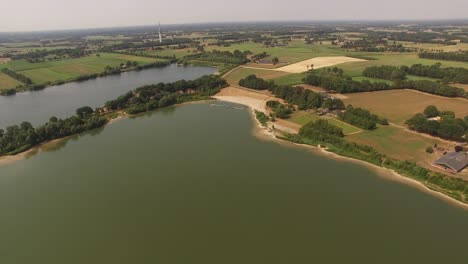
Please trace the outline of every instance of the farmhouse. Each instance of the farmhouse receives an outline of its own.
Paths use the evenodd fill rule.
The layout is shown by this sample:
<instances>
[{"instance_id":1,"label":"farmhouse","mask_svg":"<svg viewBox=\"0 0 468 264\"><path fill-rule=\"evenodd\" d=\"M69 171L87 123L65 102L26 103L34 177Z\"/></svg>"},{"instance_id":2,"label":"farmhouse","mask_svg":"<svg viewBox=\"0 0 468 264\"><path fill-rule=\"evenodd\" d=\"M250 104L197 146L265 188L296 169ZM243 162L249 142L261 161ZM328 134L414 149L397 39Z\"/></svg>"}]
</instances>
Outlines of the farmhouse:
<instances>
[{"instance_id":1,"label":"farmhouse","mask_svg":"<svg viewBox=\"0 0 468 264\"><path fill-rule=\"evenodd\" d=\"M455 173L461 172L462 170L468 166L468 153L466 152L450 152L434 162L434 166L435 165L444 169L452 172Z\"/></svg>"}]
</instances>

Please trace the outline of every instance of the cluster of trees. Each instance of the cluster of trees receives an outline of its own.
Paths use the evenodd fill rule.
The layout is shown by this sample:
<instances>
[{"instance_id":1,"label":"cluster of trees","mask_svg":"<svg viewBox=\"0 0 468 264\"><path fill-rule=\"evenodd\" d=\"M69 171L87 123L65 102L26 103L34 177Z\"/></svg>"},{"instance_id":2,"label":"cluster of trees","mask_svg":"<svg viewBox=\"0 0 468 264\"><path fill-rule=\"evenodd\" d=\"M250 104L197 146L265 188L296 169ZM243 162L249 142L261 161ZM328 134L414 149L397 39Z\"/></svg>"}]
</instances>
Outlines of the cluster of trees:
<instances>
[{"instance_id":1,"label":"cluster of trees","mask_svg":"<svg viewBox=\"0 0 468 264\"><path fill-rule=\"evenodd\" d=\"M28 85L32 84L32 80L29 78L8 68L4 68L0 71L3 73L27 85Z\"/></svg>"},{"instance_id":2,"label":"cluster of trees","mask_svg":"<svg viewBox=\"0 0 468 264\"><path fill-rule=\"evenodd\" d=\"M366 80L360 81L355 81L348 77L344 77L336 75L312 73L308 75L303 79L304 83L315 86L318 86L330 91L334 91L340 93L349 93L364 92L386 90L391 89L390 85L384 82L371 82Z\"/></svg>"},{"instance_id":3,"label":"cluster of trees","mask_svg":"<svg viewBox=\"0 0 468 264\"><path fill-rule=\"evenodd\" d=\"M305 89L301 87L281 86L274 85L270 90L273 94L291 104L297 105L299 110L304 110L309 109L320 108L324 103L325 99L321 95L310 90Z\"/></svg>"},{"instance_id":4,"label":"cluster of trees","mask_svg":"<svg viewBox=\"0 0 468 264\"><path fill-rule=\"evenodd\" d=\"M419 113L414 116L410 119L406 121L406 123L410 129L414 130L419 132L428 134L446 139L458 141L462 142L464 141L468 141L468 115L464 119L456 118L454 113L450 111L440 111L434 106L428 106L423 113ZM440 120L434 119L434 117L440 117Z\"/></svg>"},{"instance_id":5,"label":"cluster of trees","mask_svg":"<svg viewBox=\"0 0 468 264\"><path fill-rule=\"evenodd\" d=\"M310 90L299 87L295 87L284 85L277 85L272 81L268 81L258 78L254 75L251 75L239 81L239 85L245 87L258 90L268 90L279 98L280 98L291 104L297 105L299 110L313 109L322 108L326 108L330 110L341 110L345 109L344 103L339 99L335 99L325 98L321 95L317 93Z\"/></svg>"},{"instance_id":6,"label":"cluster of trees","mask_svg":"<svg viewBox=\"0 0 468 264\"><path fill-rule=\"evenodd\" d=\"M344 72L344 70L340 68L336 67L331 68L329 67L322 70L326 72L329 74L333 74L339 76L343 76Z\"/></svg>"},{"instance_id":7,"label":"cluster of trees","mask_svg":"<svg viewBox=\"0 0 468 264\"><path fill-rule=\"evenodd\" d=\"M228 51L221 51L215 50L211 52L205 52L197 54L190 55L185 57L188 60L196 60L213 62L222 63L226 63L230 64L241 65L246 63L250 61L247 59L247 55L251 54L250 53L249 51L242 52L238 50L236 50L232 53Z\"/></svg>"},{"instance_id":8,"label":"cluster of trees","mask_svg":"<svg viewBox=\"0 0 468 264\"><path fill-rule=\"evenodd\" d=\"M280 98L293 105L297 105L299 110L313 109L322 108L327 108L331 110L340 110L345 108L344 104L341 100L337 99L331 99L325 98L321 95L310 90L299 87L286 86L282 85L277 85L272 81L266 81L260 78L258 78L254 75L251 75L243 79L240 80L239 85L249 88L263 90L267 89L279 98Z\"/></svg>"},{"instance_id":9,"label":"cluster of trees","mask_svg":"<svg viewBox=\"0 0 468 264\"><path fill-rule=\"evenodd\" d=\"M468 52L464 51L466 52L423 52L418 54L419 57L422 58L438 60L458 61L467 62L468 62Z\"/></svg>"},{"instance_id":10,"label":"cluster of trees","mask_svg":"<svg viewBox=\"0 0 468 264\"><path fill-rule=\"evenodd\" d=\"M327 150L339 155L363 160L377 165L381 165L383 161L384 156L380 154L371 147L354 143L347 142L344 138L344 135L342 129L332 124L325 120L319 119L319 120L310 122L302 127L298 135L286 135L284 139L295 142L296 143L327 147Z\"/></svg>"},{"instance_id":11,"label":"cluster of trees","mask_svg":"<svg viewBox=\"0 0 468 264\"><path fill-rule=\"evenodd\" d=\"M383 79L395 81L398 80L402 80L406 78L406 72L404 68L393 66L381 65L383 66L374 66L368 67L363 71L363 75L367 77Z\"/></svg>"},{"instance_id":12,"label":"cluster of trees","mask_svg":"<svg viewBox=\"0 0 468 264\"><path fill-rule=\"evenodd\" d=\"M260 111L255 110L256 119L261 123L261 125L266 127L267 126L267 122L270 121L270 117L269 117L264 113Z\"/></svg>"},{"instance_id":13,"label":"cluster of trees","mask_svg":"<svg viewBox=\"0 0 468 264\"><path fill-rule=\"evenodd\" d=\"M450 35L445 35L444 38L445 39L440 39L441 35L441 34L437 33L421 32L410 32L412 33L404 32L393 32L389 34L384 32L380 33L384 37L386 37L391 40L398 41L407 41L417 43L430 43L439 44L452 45L456 45L456 42L444 40L446 39L450 39Z\"/></svg>"},{"instance_id":14,"label":"cluster of trees","mask_svg":"<svg viewBox=\"0 0 468 264\"><path fill-rule=\"evenodd\" d=\"M287 106L277 101L269 101L265 104L270 108L271 108L273 112L272 114L274 118L287 119L291 117L289 116L293 113L294 109L293 107L289 105Z\"/></svg>"},{"instance_id":15,"label":"cluster of trees","mask_svg":"<svg viewBox=\"0 0 468 264\"><path fill-rule=\"evenodd\" d=\"M261 52L263 53L256 54L252 56L252 60L254 61L258 61L265 58L269 56L270 55L265 52Z\"/></svg>"},{"instance_id":16,"label":"cluster of trees","mask_svg":"<svg viewBox=\"0 0 468 264\"><path fill-rule=\"evenodd\" d=\"M343 113L339 114L339 118L345 122L361 128L367 130L372 130L377 128L377 124L388 125L388 120L384 118L381 118L375 114L370 113L368 110L361 108L355 108L349 105Z\"/></svg>"},{"instance_id":17,"label":"cluster of trees","mask_svg":"<svg viewBox=\"0 0 468 264\"><path fill-rule=\"evenodd\" d=\"M440 63L435 63L437 64L431 65L415 64L408 68L407 69L407 73L413 75L441 79L443 83L448 83L452 82L459 83L468 84L468 70L464 68L458 67L450 67L442 68Z\"/></svg>"},{"instance_id":18,"label":"cluster of trees","mask_svg":"<svg viewBox=\"0 0 468 264\"><path fill-rule=\"evenodd\" d=\"M365 40L348 41L344 43L341 47L341 48L346 49L352 49L356 51L373 52L384 52L388 51L393 52L411 52L412 50L408 48L406 48L401 44L387 44L387 41L382 39L380 40L376 40L372 41L364 39Z\"/></svg>"},{"instance_id":19,"label":"cluster of trees","mask_svg":"<svg viewBox=\"0 0 468 264\"><path fill-rule=\"evenodd\" d=\"M440 83L426 80L404 80L402 81L397 81L392 87L392 89L403 89L401 88L411 89L427 93L441 96L446 97L450 97L452 98L457 97L468 98L468 93L464 89L455 87Z\"/></svg>"},{"instance_id":20,"label":"cluster of trees","mask_svg":"<svg viewBox=\"0 0 468 264\"><path fill-rule=\"evenodd\" d=\"M314 121L308 123L301 128L299 134L300 135L307 138L311 138L328 137L328 136L333 137L344 137L344 134L342 129L336 126L331 124L328 121L321 119Z\"/></svg>"},{"instance_id":21,"label":"cluster of trees","mask_svg":"<svg viewBox=\"0 0 468 264\"><path fill-rule=\"evenodd\" d=\"M258 90L265 90L272 89L275 85L276 84L272 81L267 81L263 79L259 78L258 79L256 75L250 75L245 78L239 81L239 85L244 87L253 89Z\"/></svg>"},{"instance_id":22,"label":"cluster of trees","mask_svg":"<svg viewBox=\"0 0 468 264\"><path fill-rule=\"evenodd\" d=\"M161 83L154 85L149 85L138 88L123 95L114 100L106 102L105 106L106 110L114 110L130 108L126 111L130 114L135 114L187 101L210 96L214 94L227 85L227 83L221 77L212 75L210 76L204 76L198 79L190 81L181 80L173 83Z\"/></svg>"},{"instance_id":23,"label":"cluster of trees","mask_svg":"<svg viewBox=\"0 0 468 264\"><path fill-rule=\"evenodd\" d=\"M0 155L15 154L26 150L40 143L72 135L104 126L109 121L105 118L101 117L88 107L84 107L77 110L77 115L64 119L59 119L52 116L47 124L35 128L28 122L24 122L19 125L8 126L5 130L0 129Z\"/></svg>"},{"instance_id":24,"label":"cluster of trees","mask_svg":"<svg viewBox=\"0 0 468 264\"><path fill-rule=\"evenodd\" d=\"M468 98L468 93L463 89L435 82L424 80L398 80L392 85L382 82L371 82L367 80L359 81L355 81L348 77L344 77L336 75L331 75L325 72L317 73L315 72L308 75L303 79L304 83L309 84L314 86L318 86L330 91L334 91L340 93L351 93L398 89L410 89L446 97L459 97Z\"/></svg>"}]
</instances>

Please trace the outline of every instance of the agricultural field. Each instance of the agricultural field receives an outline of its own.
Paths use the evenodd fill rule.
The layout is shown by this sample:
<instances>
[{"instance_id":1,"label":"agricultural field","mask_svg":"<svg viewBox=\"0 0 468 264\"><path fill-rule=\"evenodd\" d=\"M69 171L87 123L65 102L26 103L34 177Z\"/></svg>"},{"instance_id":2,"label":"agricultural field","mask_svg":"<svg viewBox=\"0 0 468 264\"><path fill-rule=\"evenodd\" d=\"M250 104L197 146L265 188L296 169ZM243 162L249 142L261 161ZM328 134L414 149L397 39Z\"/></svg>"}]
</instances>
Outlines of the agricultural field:
<instances>
[{"instance_id":1,"label":"agricultural field","mask_svg":"<svg viewBox=\"0 0 468 264\"><path fill-rule=\"evenodd\" d=\"M380 116L387 118L392 122L400 125L404 125L405 121L412 117L414 114L422 112L429 105L435 105L441 110L447 110L454 111L458 117L462 118L468 114L468 100L461 98L449 98L432 95L411 90L391 90L389 91L381 91L362 93L346 94L346 99L342 99L346 105L352 105L355 107L361 107L367 109Z\"/></svg>"},{"instance_id":2,"label":"agricultural field","mask_svg":"<svg viewBox=\"0 0 468 264\"><path fill-rule=\"evenodd\" d=\"M142 65L161 60L153 58L111 53L103 53L99 56L93 55L75 59L69 59L57 61L36 63L30 63L24 60L11 61L5 64L0 65L0 68L7 67L30 78L35 84L43 84L48 82L52 82L60 80L65 81L83 75L103 72L106 66L116 67L117 66L128 61L135 61Z\"/></svg>"},{"instance_id":3,"label":"agricultural field","mask_svg":"<svg viewBox=\"0 0 468 264\"><path fill-rule=\"evenodd\" d=\"M18 81L10 77L9 76L2 73L0 73L0 90L15 88L17 86L22 84Z\"/></svg>"},{"instance_id":4,"label":"agricultural field","mask_svg":"<svg viewBox=\"0 0 468 264\"><path fill-rule=\"evenodd\" d=\"M335 56L331 57L318 57L299 62L278 68L276 70L282 71L290 73L301 73L309 71L309 66L314 69L329 67L345 63L350 63L363 62L366 60L349 57L343 56Z\"/></svg>"},{"instance_id":5,"label":"agricultural field","mask_svg":"<svg viewBox=\"0 0 468 264\"><path fill-rule=\"evenodd\" d=\"M392 158L403 160L412 161L428 169L434 170L434 167L430 164L439 157L435 154L430 154L425 151L427 147L431 147L435 144L446 149L452 149L453 145L442 140L413 132L398 127L390 126L379 126L378 129L370 131L365 131L347 136L346 139L351 142L368 145L374 148L379 152L384 154ZM463 172L458 176L462 177L466 177L467 173ZM441 170L438 170L440 172L447 173Z\"/></svg>"},{"instance_id":6,"label":"agricultural field","mask_svg":"<svg viewBox=\"0 0 468 264\"><path fill-rule=\"evenodd\" d=\"M264 59L266 60L270 60L275 57L279 58L280 64L275 67L279 67L285 64L290 64L299 62L318 57L333 56L357 55L362 53L351 52L347 52L339 48L338 46L314 44L307 44L302 40L292 40L288 46L280 47L266 47L260 43L248 42L240 44L234 44L228 47L212 46L207 47L206 50L210 51L213 50L229 51L233 52L235 50L246 51L250 51L255 54L257 54L265 52L271 56Z\"/></svg>"},{"instance_id":7,"label":"agricultural field","mask_svg":"<svg viewBox=\"0 0 468 264\"><path fill-rule=\"evenodd\" d=\"M227 82L232 85L238 85L239 81L240 80L250 75L255 74L257 77L265 79L272 79L280 77L289 75L289 73L287 73L279 71L267 70L250 68L246 67L242 67L227 75L226 78Z\"/></svg>"},{"instance_id":8,"label":"agricultural field","mask_svg":"<svg viewBox=\"0 0 468 264\"><path fill-rule=\"evenodd\" d=\"M418 43L403 41L396 41L396 44L402 44L404 47L413 48L419 49L427 51L437 50L438 51L451 52L464 51L468 50L468 43L458 43L455 45L434 44L432 43Z\"/></svg>"},{"instance_id":9,"label":"agricultural field","mask_svg":"<svg viewBox=\"0 0 468 264\"><path fill-rule=\"evenodd\" d=\"M303 83L303 79L305 78L307 74L305 73L301 73L297 74L290 74L272 79L276 84L281 85L296 85L301 84Z\"/></svg>"}]
</instances>

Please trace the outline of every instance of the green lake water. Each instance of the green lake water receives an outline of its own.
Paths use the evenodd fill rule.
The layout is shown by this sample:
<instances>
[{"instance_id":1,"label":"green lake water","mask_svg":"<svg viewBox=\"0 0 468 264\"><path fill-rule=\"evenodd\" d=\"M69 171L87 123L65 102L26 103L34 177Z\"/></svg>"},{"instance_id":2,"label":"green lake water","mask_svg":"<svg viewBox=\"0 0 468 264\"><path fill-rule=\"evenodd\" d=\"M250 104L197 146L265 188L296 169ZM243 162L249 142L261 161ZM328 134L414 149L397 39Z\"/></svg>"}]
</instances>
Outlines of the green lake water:
<instances>
[{"instance_id":1,"label":"green lake water","mask_svg":"<svg viewBox=\"0 0 468 264\"><path fill-rule=\"evenodd\" d=\"M76 137L25 160L0 166L0 264L43 264L198 263L208 264L293 263L468 263L468 211L453 206L438 198L405 185L383 179L364 166L323 157L301 148L286 146L256 138L252 132L254 124L248 110L213 107L208 102L166 109L135 118L115 122L102 129Z\"/></svg>"}]
</instances>

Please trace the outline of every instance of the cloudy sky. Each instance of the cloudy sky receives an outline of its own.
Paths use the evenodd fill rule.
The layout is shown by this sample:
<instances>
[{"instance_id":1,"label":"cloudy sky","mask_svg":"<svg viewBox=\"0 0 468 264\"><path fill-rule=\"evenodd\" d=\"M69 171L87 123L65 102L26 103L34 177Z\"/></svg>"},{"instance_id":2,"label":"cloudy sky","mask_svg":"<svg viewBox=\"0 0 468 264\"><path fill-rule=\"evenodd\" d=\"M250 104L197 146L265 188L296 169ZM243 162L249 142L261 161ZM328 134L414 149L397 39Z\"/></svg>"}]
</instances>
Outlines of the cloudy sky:
<instances>
[{"instance_id":1,"label":"cloudy sky","mask_svg":"<svg viewBox=\"0 0 468 264\"><path fill-rule=\"evenodd\" d=\"M232 1L212 0L108 0L0 0L0 32L9 31L16 31L68 29L142 25L154 24L158 19L167 24L174 24L204 22L259 21L285 20L388 20L409 19L413 20L436 19L468 19L468 0L347 0L236 0Z\"/></svg>"}]
</instances>

